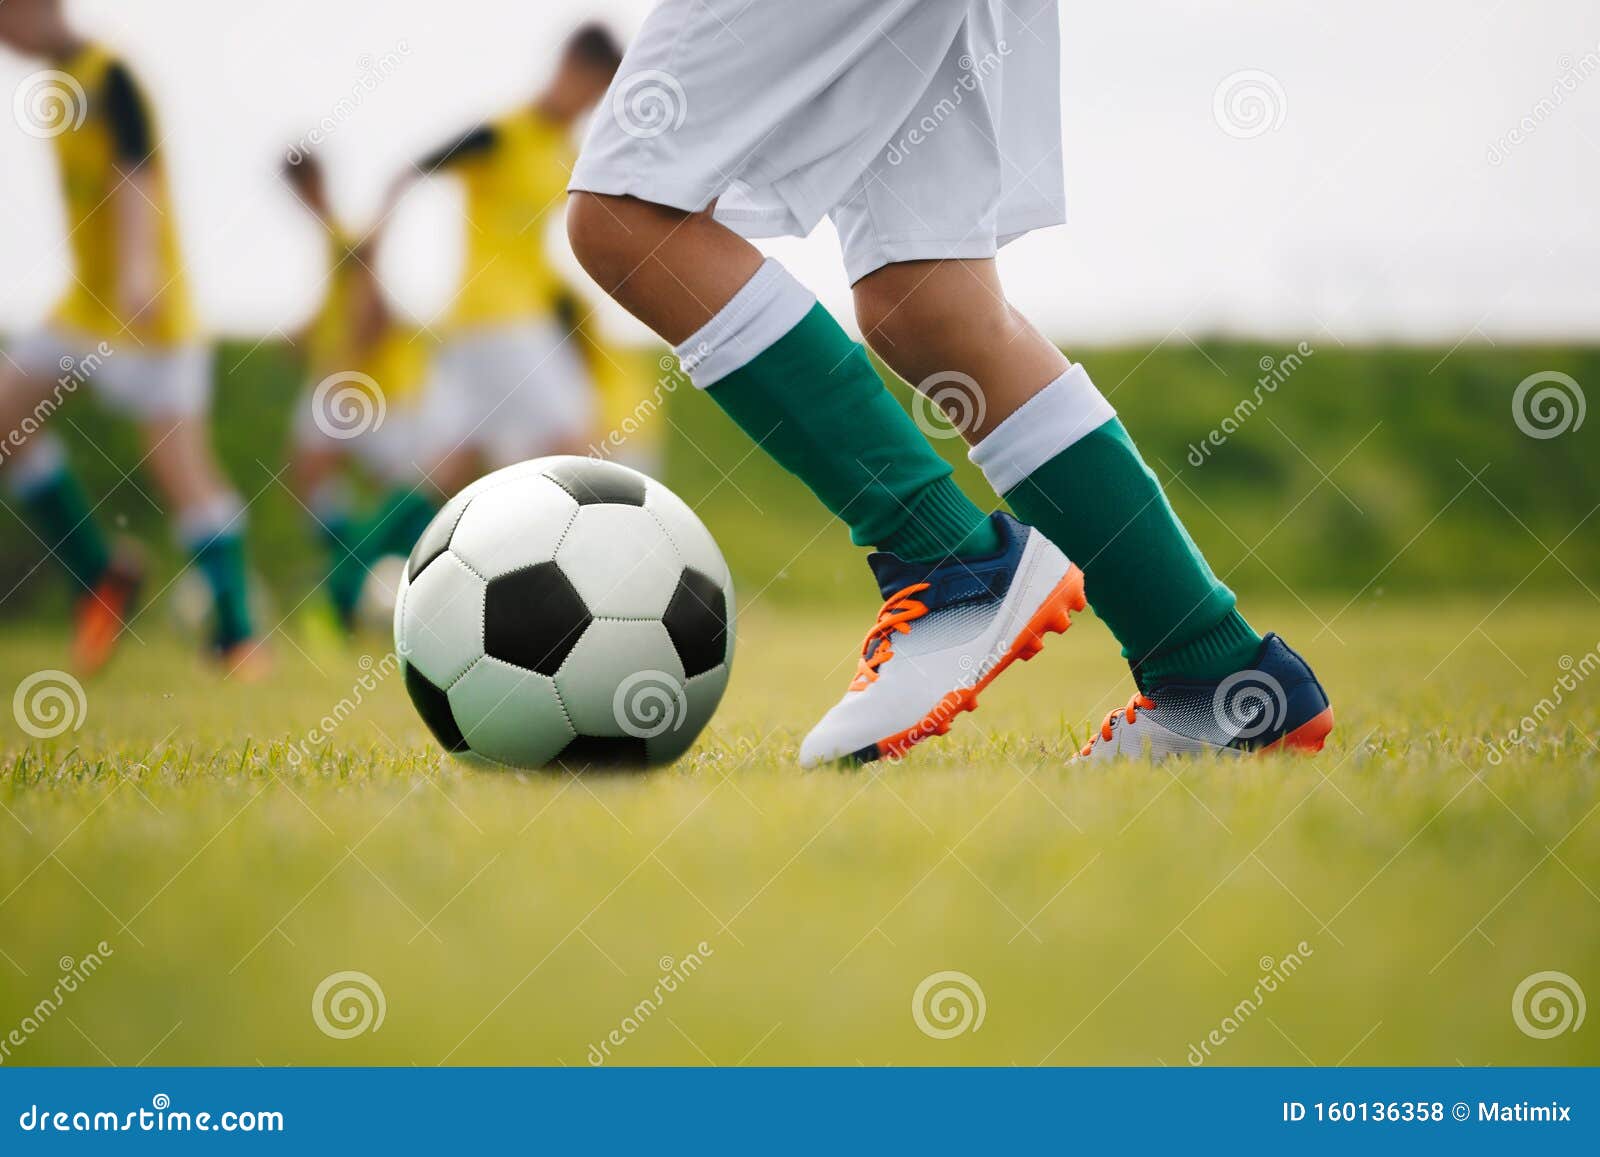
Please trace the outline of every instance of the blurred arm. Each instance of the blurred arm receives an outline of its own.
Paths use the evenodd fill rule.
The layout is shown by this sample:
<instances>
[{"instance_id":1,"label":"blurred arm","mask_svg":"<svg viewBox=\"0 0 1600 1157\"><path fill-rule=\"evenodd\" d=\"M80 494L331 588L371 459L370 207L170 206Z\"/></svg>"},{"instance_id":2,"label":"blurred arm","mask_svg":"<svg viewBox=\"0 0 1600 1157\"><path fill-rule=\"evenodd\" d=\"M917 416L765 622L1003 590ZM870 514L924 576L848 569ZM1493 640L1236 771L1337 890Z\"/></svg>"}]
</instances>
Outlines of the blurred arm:
<instances>
[{"instance_id":1,"label":"blurred arm","mask_svg":"<svg viewBox=\"0 0 1600 1157\"><path fill-rule=\"evenodd\" d=\"M418 160L398 173L389 186L377 217L378 225L374 227L373 234L377 233L411 185L417 179L450 169L462 162L486 154L497 145L497 132L491 125L480 125Z\"/></svg>"},{"instance_id":2,"label":"blurred arm","mask_svg":"<svg viewBox=\"0 0 1600 1157\"><path fill-rule=\"evenodd\" d=\"M351 291L351 340L359 356L364 357L390 326L392 318L387 299L375 272L375 241L371 237L355 248L352 259L356 262Z\"/></svg>"},{"instance_id":3,"label":"blurred arm","mask_svg":"<svg viewBox=\"0 0 1600 1157\"><path fill-rule=\"evenodd\" d=\"M111 201L116 223L119 310L133 328L155 303L163 290L161 281L159 200L161 195L152 159L154 150L150 120L141 95L124 65L114 64L107 73L105 95L119 180Z\"/></svg>"}]
</instances>

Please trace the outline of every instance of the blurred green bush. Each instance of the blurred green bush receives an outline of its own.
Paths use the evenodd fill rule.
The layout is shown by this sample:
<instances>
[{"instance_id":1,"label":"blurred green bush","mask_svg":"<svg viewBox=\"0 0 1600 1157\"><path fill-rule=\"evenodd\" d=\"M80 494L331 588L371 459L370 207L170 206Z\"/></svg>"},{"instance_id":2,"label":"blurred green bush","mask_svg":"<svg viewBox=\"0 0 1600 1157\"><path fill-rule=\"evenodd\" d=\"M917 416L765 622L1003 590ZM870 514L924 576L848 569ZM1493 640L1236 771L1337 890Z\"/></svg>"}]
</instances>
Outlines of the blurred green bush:
<instances>
[{"instance_id":1,"label":"blurred green bush","mask_svg":"<svg viewBox=\"0 0 1600 1157\"><path fill-rule=\"evenodd\" d=\"M1528 375L1558 370L1589 390L1600 390L1600 349L1548 347L1439 349L1323 347L1217 342L1077 352L1114 403L1216 570L1246 593L1340 597L1527 589L1600 589L1600 521L1588 521L1600 500L1600 418L1552 438L1531 437L1513 420L1513 394ZM827 518L803 487L752 449L715 406L686 386L666 391L663 406L644 421L665 423L665 480L698 510L724 548L742 591L789 604L860 596L867 577L842 525ZM289 412L301 386L294 360L281 345L225 343L218 349L217 435L225 462L248 501L254 565L274 586L279 606L292 607L318 577L320 559L285 476ZM84 396L62 411L56 427L68 440L108 522L147 539L169 576L178 562L149 481L121 474L140 458L133 435ZM63 586L31 536L8 513L0 559L0 616L59 611L65 604ZM955 436L935 441L975 498L994 501ZM657 376L657 352L639 352L640 375Z\"/></svg>"}]
</instances>

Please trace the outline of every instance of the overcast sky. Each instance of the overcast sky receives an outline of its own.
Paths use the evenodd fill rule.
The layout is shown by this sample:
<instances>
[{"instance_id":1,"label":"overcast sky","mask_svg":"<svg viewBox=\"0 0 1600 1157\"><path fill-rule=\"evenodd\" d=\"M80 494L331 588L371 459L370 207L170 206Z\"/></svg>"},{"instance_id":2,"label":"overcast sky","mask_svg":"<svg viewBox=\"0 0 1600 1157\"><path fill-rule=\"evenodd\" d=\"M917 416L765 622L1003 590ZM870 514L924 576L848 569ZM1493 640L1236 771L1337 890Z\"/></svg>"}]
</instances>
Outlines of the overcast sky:
<instances>
[{"instance_id":1,"label":"overcast sky","mask_svg":"<svg viewBox=\"0 0 1600 1157\"><path fill-rule=\"evenodd\" d=\"M1070 0L1062 5L1068 225L1021 239L1001 256L1011 296L1053 336L1079 344L1206 334L1430 340L1600 337L1600 5L1591 0L1345 0L1335 6L1310 0L1148 0L1099 5ZM383 184L406 158L530 92L567 28L594 14L631 33L648 3L553 0L347 0L253 4L192 0L84 0L71 6L84 30L111 42L135 65L157 104L201 313L216 331L243 334L295 326L313 306L322 274L320 239L272 175L283 148L325 117L333 122L324 147L342 212L356 225L372 214ZM30 325L46 311L67 275L49 144L0 121L0 330ZM447 300L459 258L458 201L445 181L405 204L382 272L402 304L426 316ZM837 309L849 302L835 239L826 223L807 241L764 243ZM0 91L12 95L39 64L0 52ZM1266 121L1248 121L1250 94L1263 95ZM1230 84L1246 101L1229 114Z\"/></svg>"}]
</instances>

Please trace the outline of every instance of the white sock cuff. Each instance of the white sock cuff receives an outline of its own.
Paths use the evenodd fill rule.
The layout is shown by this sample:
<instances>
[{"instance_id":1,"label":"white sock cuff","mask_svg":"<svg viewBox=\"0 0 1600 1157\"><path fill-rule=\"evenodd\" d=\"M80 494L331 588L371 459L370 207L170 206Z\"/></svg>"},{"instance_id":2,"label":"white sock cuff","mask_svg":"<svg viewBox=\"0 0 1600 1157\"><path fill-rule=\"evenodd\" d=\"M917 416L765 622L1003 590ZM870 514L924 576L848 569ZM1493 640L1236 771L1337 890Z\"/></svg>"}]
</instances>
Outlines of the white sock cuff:
<instances>
[{"instance_id":1,"label":"white sock cuff","mask_svg":"<svg viewBox=\"0 0 1600 1157\"><path fill-rule=\"evenodd\" d=\"M59 438L50 433L39 433L32 438L26 453L19 458L15 457L4 469L3 477L9 491L18 498L24 498L54 480L67 466L65 450Z\"/></svg>"},{"instance_id":2,"label":"white sock cuff","mask_svg":"<svg viewBox=\"0 0 1600 1157\"><path fill-rule=\"evenodd\" d=\"M243 504L236 493L224 493L182 512L175 521L176 536L181 546L189 550L197 550L223 534L242 535L245 524Z\"/></svg>"},{"instance_id":3,"label":"white sock cuff","mask_svg":"<svg viewBox=\"0 0 1600 1157\"><path fill-rule=\"evenodd\" d=\"M971 461L980 468L994 490L1002 496L1051 459L1114 416L1116 412L1107 399L1096 388L1081 364L1075 364L1005 419L968 453Z\"/></svg>"},{"instance_id":4,"label":"white sock cuff","mask_svg":"<svg viewBox=\"0 0 1600 1157\"><path fill-rule=\"evenodd\" d=\"M705 389L747 364L790 331L816 305L816 297L777 261L768 257L753 276L715 316L674 351L683 370L697 388Z\"/></svg>"}]
</instances>

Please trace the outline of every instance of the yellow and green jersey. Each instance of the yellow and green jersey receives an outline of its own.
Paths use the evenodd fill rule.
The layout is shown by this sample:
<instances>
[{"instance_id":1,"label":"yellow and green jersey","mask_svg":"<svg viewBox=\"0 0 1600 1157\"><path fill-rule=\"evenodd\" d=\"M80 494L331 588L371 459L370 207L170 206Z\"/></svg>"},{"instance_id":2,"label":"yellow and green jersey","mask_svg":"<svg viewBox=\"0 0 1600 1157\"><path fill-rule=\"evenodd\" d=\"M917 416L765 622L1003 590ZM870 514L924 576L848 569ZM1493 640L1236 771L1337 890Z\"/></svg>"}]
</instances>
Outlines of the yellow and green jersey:
<instances>
[{"instance_id":1,"label":"yellow and green jersey","mask_svg":"<svg viewBox=\"0 0 1600 1157\"><path fill-rule=\"evenodd\" d=\"M357 330L356 305L360 280L369 276L356 254L358 241L337 228L329 238L330 279L323 302L307 331L307 363L310 376L318 381L336 373L358 373L374 379L388 401L400 403L419 393L428 373L433 343L418 327L390 323L366 348L361 348Z\"/></svg>"},{"instance_id":2,"label":"yellow and green jersey","mask_svg":"<svg viewBox=\"0 0 1600 1157\"><path fill-rule=\"evenodd\" d=\"M102 46L91 44L60 65L83 92L83 115L54 136L65 202L69 243L75 266L73 283L55 310L55 322L97 337L115 338L128 329L141 340L168 346L194 339L198 329L183 268L173 209L152 112L126 66ZM115 200L124 174L138 168L153 178L147 191L157 213L157 278L162 288L154 304L136 318L124 316L118 286L119 240Z\"/></svg>"},{"instance_id":3,"label":"yellow and green jersey","mask_svg":"<svg viewBox=\"0 0 1600 1157\"><path fill-rule=\"evenodd\" d=\"M449 318L454 327L474 327L550 316L563 287L550 262L543 236L552 215L562 211L574 152L566 128L528 108L477 129L419 164L424 171L448 171L460 177L466 193L466 253L462 281Z\"/></svg>"}]
</instances>

